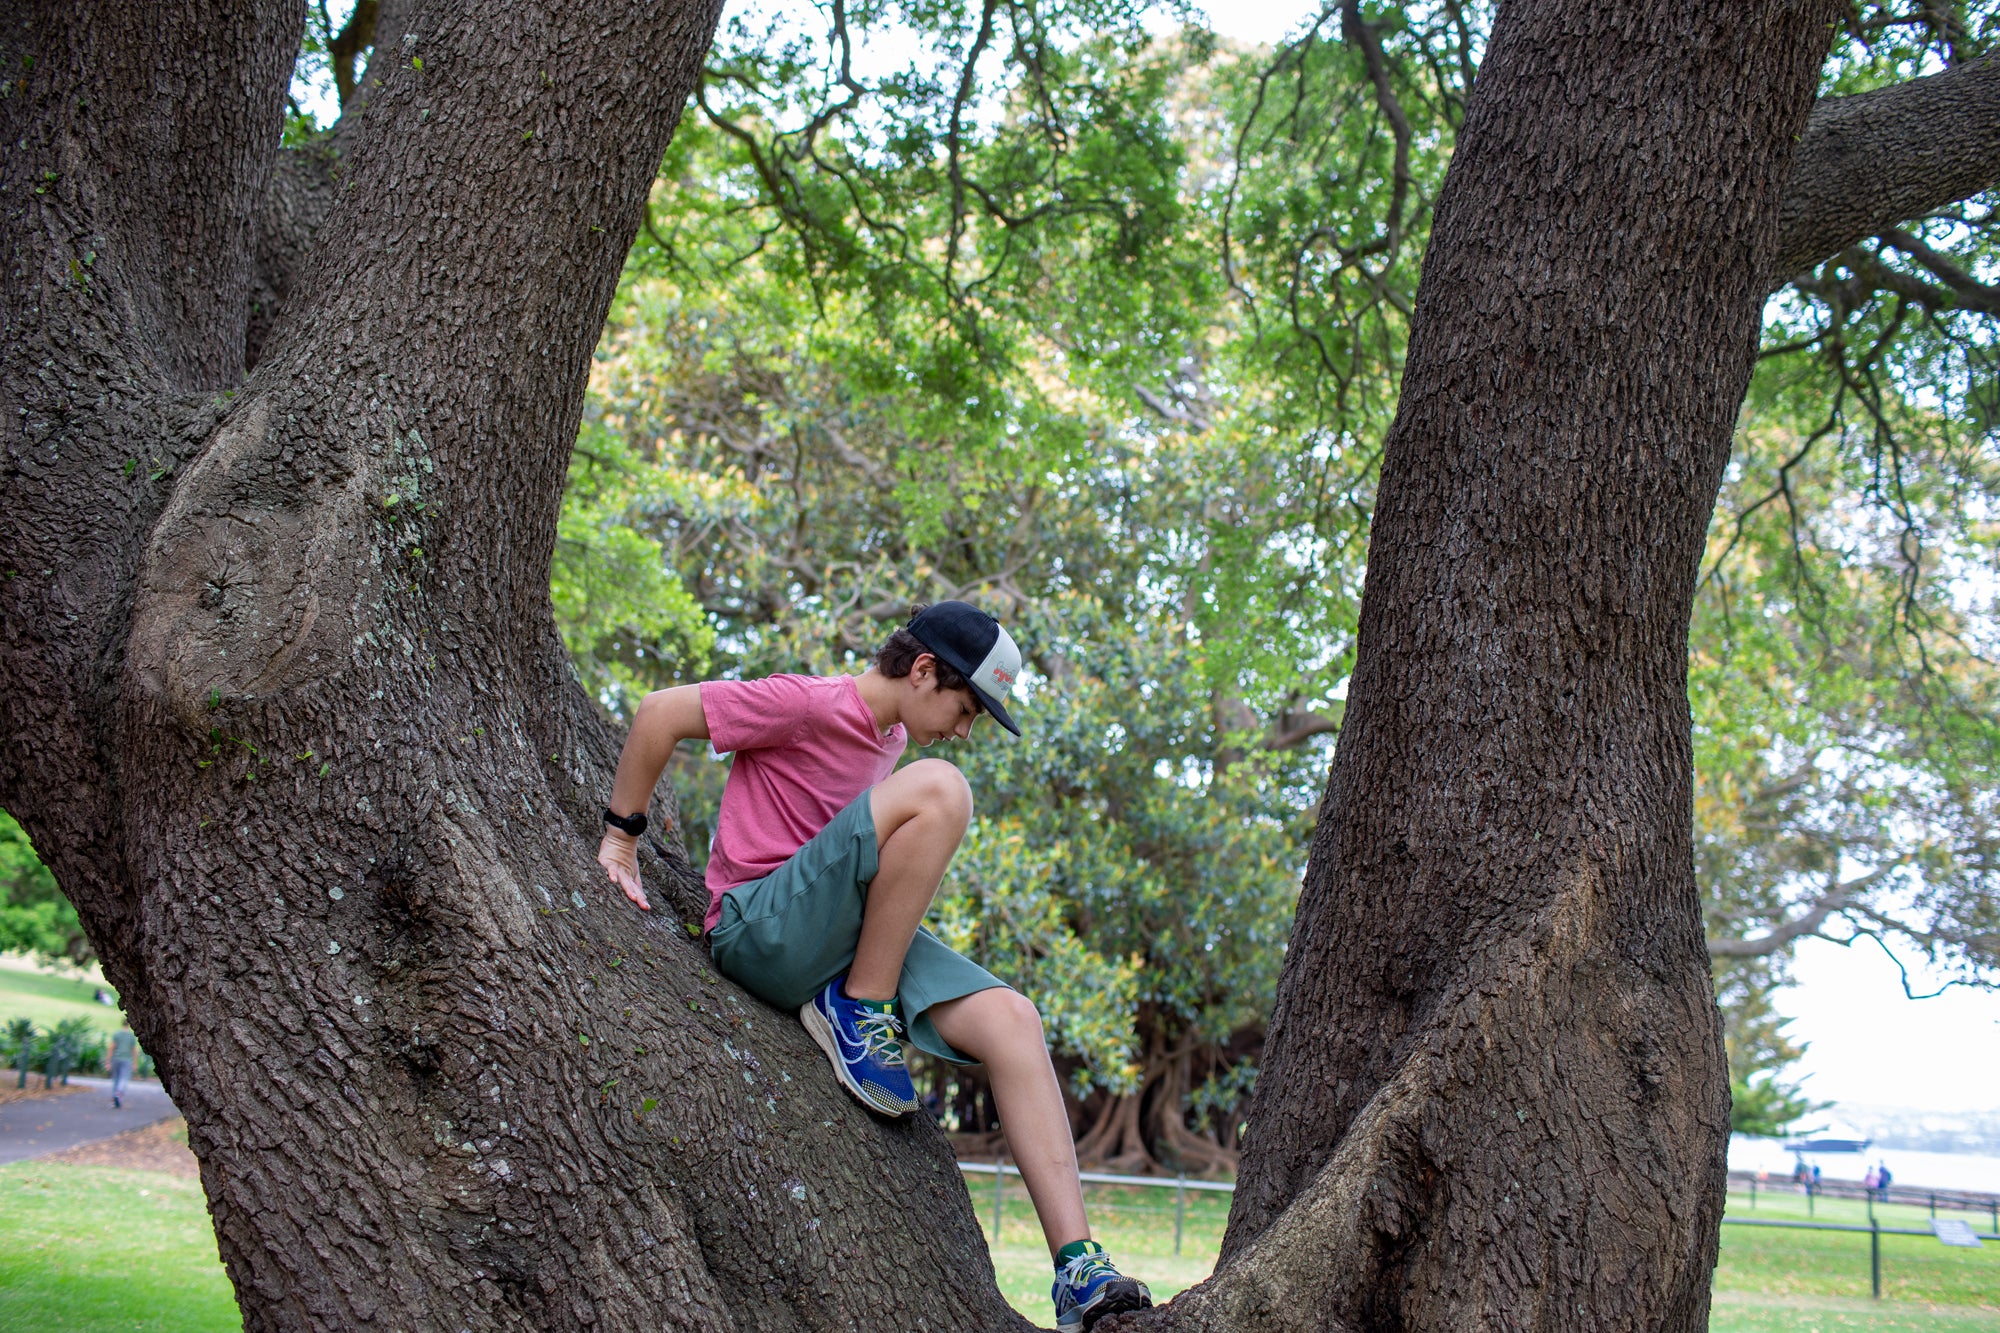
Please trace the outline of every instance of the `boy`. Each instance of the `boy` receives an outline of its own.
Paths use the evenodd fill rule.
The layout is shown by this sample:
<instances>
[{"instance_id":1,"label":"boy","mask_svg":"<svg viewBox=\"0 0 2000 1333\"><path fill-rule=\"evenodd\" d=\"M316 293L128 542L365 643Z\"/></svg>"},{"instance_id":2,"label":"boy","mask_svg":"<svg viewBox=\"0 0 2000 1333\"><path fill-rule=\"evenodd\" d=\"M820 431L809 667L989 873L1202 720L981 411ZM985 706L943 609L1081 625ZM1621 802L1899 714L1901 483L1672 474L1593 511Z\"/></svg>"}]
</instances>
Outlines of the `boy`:
<instances>
[{"instance_id":1,"label":"boy","mask_svg":"<svg viewBox=\"0 0 2000 1333\"><path fill-rule=\"evenodd\" d=\"M845 1089L874 1113L899 1118L920 1108L900 1047L904 1034L929 1055L959 1064L984 1063L1007 1137L1044 1229L1058 1271L1052 1293L1062 1333L1080 1333L1108 1314L1149 1307L1147 1287L1119 1273L1089 1235L1067 1114L1035 1006L984 969L950 949L920 924L972 817L970 790L956 767L936 758L895 769L905 744L965 739L981 711L1018 736L1004 703L1021 666L1019 650L995 618L963 602L947 601L921 610L885 643L861 677L775 676L756 681L716 681L651 693L639 707L617 769L598 861L639 908L650 909L637 873L636 850L650 796L674 747L685 738L710 739L718 752L734 752L706 874L711 900L704 926L718 969L768 1002L797 1011Z\"/></svg>"}]
</instances>

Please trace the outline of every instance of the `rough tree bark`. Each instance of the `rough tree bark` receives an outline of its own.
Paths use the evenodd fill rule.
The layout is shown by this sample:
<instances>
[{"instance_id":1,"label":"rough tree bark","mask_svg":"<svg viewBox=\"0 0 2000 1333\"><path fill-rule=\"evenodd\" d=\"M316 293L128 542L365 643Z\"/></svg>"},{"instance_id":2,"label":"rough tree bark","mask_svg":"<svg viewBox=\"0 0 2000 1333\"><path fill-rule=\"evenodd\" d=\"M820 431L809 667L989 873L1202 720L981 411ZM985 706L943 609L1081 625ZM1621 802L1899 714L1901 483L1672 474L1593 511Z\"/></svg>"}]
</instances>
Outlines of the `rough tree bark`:
<instances>
[{"instance_id":1,"label":"rough tree bark","mask_svg":"<svg viewBox=\"0 0 2000 1333\"><path fill-rule=\"evenodd\" d=\"M682 928L700 904L676 848L647 870L670 912L640 919L601 889L589 856L615 742L569 675L546 601L555 512L590 355L642 202L715 25L717 1L385 5L336 175L274 176L284 90L303 19L298 4L1 0L0 445L0 798L44 848L182 1108L250 1329L1021 1327L996 1296L966 1193L934 1129L875 1124L830 1086L798 1028L717 979ZM1695 555L1746 373L1792 131L1804 124L1829 6L1637 6L1542 0L1503 9L1437 221L1381 503L1349 719L1286 971L1225 1263L1214 1280L1144 1322L1191 1328L1698 1326L1705 1306L1727 1106L1689 866L1684 634Z\"/></svg>"},{"instance_id":2,"label":"rough tree bark","mask_svg":"<svg viewBox=\"0 0 2000 1333\"><path fill-rule=\"evenodd\" d=\"M269 205L284 97L304 13L297 3L9 3L0 17L3 68L5 488L0 498L0 797L46 852L188 1123L226 1262L250 1329L1019 1328L998 1295L961 1179L934 1127L876 1124L834 1088L795 1021L748 1000L710 972L682 922L699 914L683 860L655 866L657 900L681 904L643 919L602 888L591 855L616 743L572 679L547 603L549 552L589 360L649 186L709 44L720 1L425 5L370 63L366 102L330 189ZM281 232L325 206L311 251L255 232L260 211Z\"/></svg>"},{"instance_id":3,"label":"rough tree bark","mask_svg":"<svg viewBox=\"0 0 2000 1333\"><path fill-rule=\"evenodd\" d=\"M1416 304L1399 414L1387 442L1347 714L1268 1036L1220 1273L1164 1312L1170 1328L1705 1328L1730 1098L1693 877L1686 639L1698 559L1750 370L1794 137L1806 125L1835 7L1826 0L1747 6L1716 0L1667 6L1547 0L1502 7L1443 189Z\"/></svg>"}]
</instances>

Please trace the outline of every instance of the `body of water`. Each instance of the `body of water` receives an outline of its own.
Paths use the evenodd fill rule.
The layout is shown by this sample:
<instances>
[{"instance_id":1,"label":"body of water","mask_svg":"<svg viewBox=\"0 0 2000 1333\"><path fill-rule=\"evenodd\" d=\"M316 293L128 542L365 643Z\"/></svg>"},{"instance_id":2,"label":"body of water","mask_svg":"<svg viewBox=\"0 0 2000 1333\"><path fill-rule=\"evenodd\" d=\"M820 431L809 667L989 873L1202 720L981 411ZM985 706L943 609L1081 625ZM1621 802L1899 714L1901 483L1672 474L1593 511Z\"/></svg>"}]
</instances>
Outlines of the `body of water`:
<instances>
[{"instance_id":1,"label":"body of water","mask_svg":"<svg viewBox=\"0 0 2000 1333\"><path fill-rule=\"evenodd\" d=\"M1897 1187L1952 1189L2000 1194L2000 1157L1872 1147L1864 1154L1809 1154L1807 1164L1820 1166L1823 1178L1861 1181L1871 1165L1886 1163ZM1729 1168L1738 1171L1764 1171L1774 1178L1789 1178L1796 1158L1782 1146L1783 1140L1731 1135L1728 1156Z\"/></svg>"}]
</instances>

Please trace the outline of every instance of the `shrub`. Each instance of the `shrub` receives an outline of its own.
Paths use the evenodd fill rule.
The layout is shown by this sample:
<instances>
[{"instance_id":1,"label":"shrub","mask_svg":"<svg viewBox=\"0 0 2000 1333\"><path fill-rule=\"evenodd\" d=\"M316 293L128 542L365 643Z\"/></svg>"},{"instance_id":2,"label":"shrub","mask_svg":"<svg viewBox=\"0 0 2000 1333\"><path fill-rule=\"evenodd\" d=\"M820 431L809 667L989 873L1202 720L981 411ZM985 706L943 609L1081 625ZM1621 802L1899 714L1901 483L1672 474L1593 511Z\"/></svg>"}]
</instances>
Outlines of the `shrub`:
<instances>
[{"instance_id":1,"label":"shrub","mask_svg":"<svg viewBox=\"0 0 2000 1333\"><path fill-rule=\"evenodd\" d=\"M15 1017L0 1033L0 1060L4 1060L5 1066L16 1070L18 1075L16 1088L25 1088L28 1070L34 1067L34 1050L39 1033L31 1020Z\"/></svg>"},{"instance_id":2,"label":"shrub","mask_svg":"<svg viewBox=\"0 0 2000 1333\"><path fill-rule=\"evenodd\" d=\"M29 1071L41 1072L45 1089L66 1082L71 1073L102 1069L105 1059L105 1037L88 1018L78 1017L64 1020L51 1029L39 1029L28 1018L13 1018L0 1033L0 1062L17 1073L16 1088L25 1088Z\"/></svg>"},{"instance_id":3,"label":"shrub","mask_svg":"<svg viewBox=\"0 0 2000 1333\"><path fill-rule=\"evenodd\" d=\"M104 1061L104 1036L88 1018L76 1017L60 1021L49 1035L48 1049L43 1069L45 1087L57 1078L66 1085L69 1074L73 1072L102 1069Z\"/></svg>"}]
</instances>

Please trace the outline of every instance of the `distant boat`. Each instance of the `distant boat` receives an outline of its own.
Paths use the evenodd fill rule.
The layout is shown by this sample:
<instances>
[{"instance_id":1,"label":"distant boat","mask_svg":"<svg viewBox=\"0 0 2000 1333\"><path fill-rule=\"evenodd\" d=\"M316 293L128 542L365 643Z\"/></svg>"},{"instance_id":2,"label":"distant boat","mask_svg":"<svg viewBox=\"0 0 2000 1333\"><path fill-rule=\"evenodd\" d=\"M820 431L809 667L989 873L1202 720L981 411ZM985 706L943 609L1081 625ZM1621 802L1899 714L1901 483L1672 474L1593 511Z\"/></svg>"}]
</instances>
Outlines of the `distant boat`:
<instances>
[{"instance_id":1,"label":"distant boat","mask_svg":"<svg viewBox=\"0 0 2000 1333\"><path fill-rule=\"evenodd\" d=\"M1867 1139L1845 1139L1821 1138L1817 1139L1790 1141L1783 1144L1784 1150L1799 1154L1836 1154L1865 1153L1873 1140Z\"/></svg>"}]
</instances>

